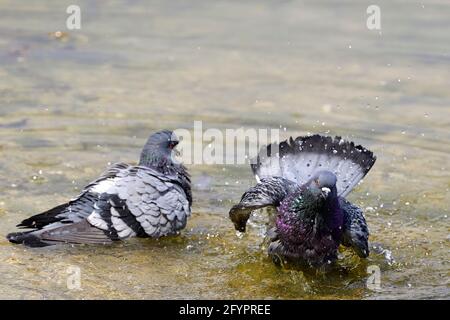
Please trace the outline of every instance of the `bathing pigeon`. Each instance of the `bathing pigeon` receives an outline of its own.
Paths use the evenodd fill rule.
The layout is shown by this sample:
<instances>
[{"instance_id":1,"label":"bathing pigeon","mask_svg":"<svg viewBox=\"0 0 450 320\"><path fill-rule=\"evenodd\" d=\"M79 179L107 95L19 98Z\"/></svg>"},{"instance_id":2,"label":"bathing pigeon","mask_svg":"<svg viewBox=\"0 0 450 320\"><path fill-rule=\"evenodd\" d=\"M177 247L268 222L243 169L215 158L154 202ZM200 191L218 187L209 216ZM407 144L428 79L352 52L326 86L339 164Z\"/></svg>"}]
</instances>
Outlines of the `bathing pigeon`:
<instances>
[{"instance_id":1,"label":"bathing pigeon","mask_svg":"<svg viewBox=\"0 0 450 320\"><path fill-rule=\"evenodd\" d=\"M231 208L229 215L237 231L245 232L247 220L253 210L268 206L275 207L277 212L274 227L267 232L270 240L268 251L273 261L278 264L286 261L312 267L319 267L334 262L337 258L337 250L340 244L350 247L362 258L369 256L368 239L369 233L362 210L345 199L351 190L356 186L372 167L376 159L372 152L361 146L337 137L333 138L319 135L291 138L278 144L274 143L262 149L251 167L258 183L243 194L240 203Z\"/></svg>"},{"instance_id":2,"label":"bathing pigeon","mask_svg":"<svg viewBox=\"0 0 450 320\"><path fill-rule=\"evenodd\" d=\"M58 206L45 212L31 217L21 222L17 227L34 229L26 231L8 234L7 239L14 243L20 243L33 247L45 246L62 242L71 243L103 244L132 237L158 237L175 234L186 226L187 219L191 213L192 197L190 183L190 177L185 167L174 160L171 155L179 141L175 134L167 130L153 133L148 139L141 153L139 165L135 166L123 163L117 163L108 168L99 178L88 184L78 196L67 203Z\"/></svg>"}]
</instances>

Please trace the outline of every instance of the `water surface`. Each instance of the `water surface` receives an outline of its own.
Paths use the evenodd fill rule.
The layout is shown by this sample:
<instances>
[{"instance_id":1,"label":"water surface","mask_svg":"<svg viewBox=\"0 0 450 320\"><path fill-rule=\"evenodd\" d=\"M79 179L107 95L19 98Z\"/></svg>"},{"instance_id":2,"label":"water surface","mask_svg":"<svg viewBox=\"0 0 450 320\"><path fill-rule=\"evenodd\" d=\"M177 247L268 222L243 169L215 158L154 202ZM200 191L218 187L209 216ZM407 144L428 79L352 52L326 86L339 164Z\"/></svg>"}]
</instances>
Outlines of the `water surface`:
<instances>
[{"instance_id":1,"label":"water surface","mask_svg":"<svg viewBox=\"0 0 450 320\"><path fill-rule=\"evenodd\" d=\"M106 3L87 1L48 1L30 2L1 0L0 5L0 215L0 298L50 299L119 298L147 299L186 298L388 299L449 298L450 116L450 4L445 0L419 1L378 1L382 11L382 33L366 29L366 1L273 1L113 1ZM106 247L62 246L34 249L11 245L3 238L21 220L69 199L113 161L135 162L148 133L160 129L193 128L193 120L202 120L204 128L281 128L282 138L313 132L343 136L371 148L379 158L363 184L348 197L365 209L373 246L378 247L366 262L344 250L339 264L343 269L327 275L309 275L297 270L277 268L267 259L262 235L268 217L263 212L256 214L245 237L238 239L227 216L228 209L254 181L248 166L214 165L189 165L193 180L193 217L179 237L157 240L136 239ZM65 30L66 6L76 3L82 8L82 30ZM366 286L368 265L378 265L381 270L381 291L371 291ZM80 267L82 290L68 290L66 283L68 266ZM65 32L59 38L54 32Z\"/></svg>"}]
</instances>

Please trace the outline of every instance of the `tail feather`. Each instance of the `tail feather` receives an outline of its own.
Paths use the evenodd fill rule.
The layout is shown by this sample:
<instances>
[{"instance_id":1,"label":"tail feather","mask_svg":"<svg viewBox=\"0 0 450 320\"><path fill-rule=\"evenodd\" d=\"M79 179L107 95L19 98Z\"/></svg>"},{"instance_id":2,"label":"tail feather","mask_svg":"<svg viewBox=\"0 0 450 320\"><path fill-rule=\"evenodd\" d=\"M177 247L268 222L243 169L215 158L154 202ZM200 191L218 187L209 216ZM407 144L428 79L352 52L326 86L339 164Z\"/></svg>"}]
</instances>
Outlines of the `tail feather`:
<instances>
[{"instance_id":1,"label":"tail feather","mask_svg":"<svg viewBox=\"0 0 450 320\"><path fill-rule=\"evenodd\" d=\"M76 223L66 224L56 223L43 229L12 233L7 235L7 240L16 244L22 244L31 247L42 247L64 242L64 243L85 244L106 244L119 239L115 234L97 228L91 225L85 220Z\"/></svg>"},{"instance_id":2,"label":"tail feather","mask_svg":"<svg viewBox=\"0 0 450 320\"><path fill-rule=\"evenodd\" d=\"M40 229L47 225L60 221L64 219L62 216L58 217L58 215L68 208L70 204L66 203L55 207L49 210L39 214L30 217L22 221L17 227L22 228L33 228Z\"/></svg>"},{"instance_id":3,"label":"tail feather","mask_svg":"<svg viewBox=\"0 0 450 320\"><path fill-rule=\"evenodd\" d=\"M86 220L81 221L76 223L59 226L59 227L47 230L43 230L42 234L39 236L45 241L50 241L71 243L84 244L106 244L119 239L115 233L103 230L93 226Z\"/></svg>"},{"instance_id":4,"label":"tail feather","mask_svg":"<svg viewBox=\"0 0 450 320\"><path fill-rule=\"evenodd\" d=\"M11 233L6 236L7 240L8 240L13 243L18 244L22 244L31 247L43 247L51 245L51 243L46 242L41 239L38 235L34 234L34 231L29 231L25 232L21 232Z\"/></svg>"},{"instance_id":5,"label":"tail feather","mask_svg":"<svg viewBox=\"0 0 450 320\"><path fill-rule=\"evenodd\" d=\"M261 150L255 162L252 166L253 173L256 175L257 179L270 176L280 176L295 182L301 185L305 183L319 170L327 170L335 173L338 179L337 183L338 195L345 197L367 173L375 163L376 159L372 152L361 146L345 140L338 136L334 138L326 136L316 135L312 136L298 137L294 140L292 137L288 140L282 141L280 144L274 143Z\"/></svg>"}]
</instances>

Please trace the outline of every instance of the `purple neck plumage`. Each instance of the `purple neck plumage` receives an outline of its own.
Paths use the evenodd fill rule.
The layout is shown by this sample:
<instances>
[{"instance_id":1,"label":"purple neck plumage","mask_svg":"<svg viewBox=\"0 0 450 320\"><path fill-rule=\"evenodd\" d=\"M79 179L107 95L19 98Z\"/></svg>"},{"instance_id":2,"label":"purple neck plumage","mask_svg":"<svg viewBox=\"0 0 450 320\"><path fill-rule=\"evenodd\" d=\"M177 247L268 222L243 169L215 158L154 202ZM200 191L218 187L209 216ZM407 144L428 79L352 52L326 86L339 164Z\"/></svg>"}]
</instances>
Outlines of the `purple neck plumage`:
<instances>
[{"instance_id":1,"label":"purple neck plumage","mask_svg":"<svg viewBox=\"0 0 450 320\"><path fill-rule=\"evenodd\" d=\"M284 247L289 251L302 257L307 261L314 264L320 264L336 255L337 249L341 240L343 225L343 213L340 207L337 195L328 198L322 203L308 200L308 193L304 190L300 190L290 195L283 200L278 208L279 214L276 221L277 232Z\"/></svg>"},{"instance_id":2,"label":"purple neck plumage","mask_svg":"<svg viewBox=\"0 0 450 320\"><path fill-rule=\"evenodd\" d=\"M323 221L324 224L323 227L328 229L333 237L336 241L340 241L342 236L343 224L343 213L340 207L339 201L337 196L336 196L326 201L323 211L318 213L324 218Z\"/></svg>"}]
</instances>

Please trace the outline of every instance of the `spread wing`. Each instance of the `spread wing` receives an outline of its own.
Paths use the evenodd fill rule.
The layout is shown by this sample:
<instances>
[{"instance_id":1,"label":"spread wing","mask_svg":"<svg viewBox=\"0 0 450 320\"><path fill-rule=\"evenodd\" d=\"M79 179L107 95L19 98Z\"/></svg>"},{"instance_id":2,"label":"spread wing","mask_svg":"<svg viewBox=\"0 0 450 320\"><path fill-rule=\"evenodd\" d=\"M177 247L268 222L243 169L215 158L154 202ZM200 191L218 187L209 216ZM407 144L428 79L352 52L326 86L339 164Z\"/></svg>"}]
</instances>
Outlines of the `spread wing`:
<instances>
[{"instance_id":1,"label":"spread wing","mask_svg":"<svg viewBox=\"0 0 450 320\"><path fill-rule=\"evenodd\" d=\"M278 206L281 201L286 197L286 195L298 188L297 184L281 177L267 177L269 178L264 178L256 185L245 192L242 197L239 204L233 206L229 213L230 218L234 224L236 230L243 232L245 232L247 220L248 220L252 211L256 209L268 206Z\"/></svg>"},{"instance_id":2,"label":"spread wing","mask_svg":"<svg viewBox=\"0 0 450 320\"><path fill-rule=\"evenodd\" d=\"M357 253L359 257L364 258L368 257L369 253L369 249L368 242L369 232L362 210L348 201L343 198L340 198L340 205L343 211L344 215L344 230L343 235L342 244L348 247L352 247L353 250Z\"/></svg>"}]
</instances>

